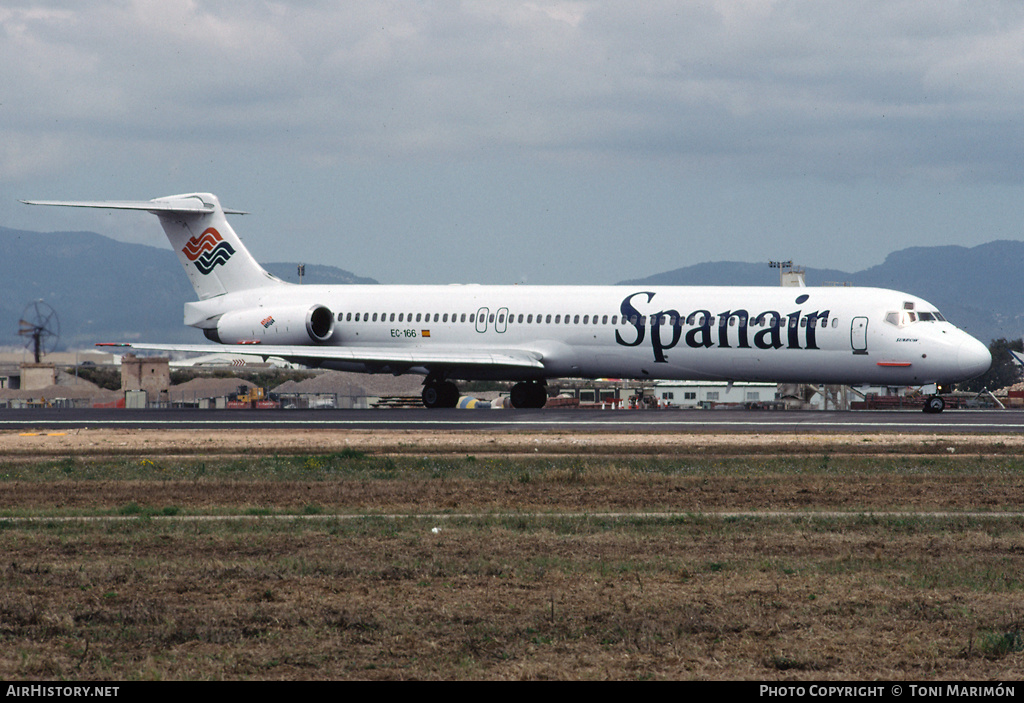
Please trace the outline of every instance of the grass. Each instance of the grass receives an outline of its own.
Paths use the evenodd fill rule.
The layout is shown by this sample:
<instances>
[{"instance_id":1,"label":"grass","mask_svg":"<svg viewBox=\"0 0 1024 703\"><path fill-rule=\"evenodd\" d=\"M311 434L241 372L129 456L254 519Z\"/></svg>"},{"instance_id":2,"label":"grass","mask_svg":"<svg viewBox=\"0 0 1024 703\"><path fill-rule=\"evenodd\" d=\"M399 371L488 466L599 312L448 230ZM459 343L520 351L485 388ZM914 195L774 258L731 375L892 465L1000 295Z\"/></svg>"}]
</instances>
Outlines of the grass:
<instances>
[{"instance_id":1,"label":"grass","mask_svg":"<svg viewBox=\"0 0 1024 703\"><path fill-rule=\"evenodd\" d=\"M815 679L1016 679L1024 662L1021 610L1024 520L1002 513L1019 508L1024 467L1016 457L738 457L668 458L377 455L340 452L321 455L178 459L130 457L19 462L0 466L0 678L12 679ZM97 521L56 519L78 515L105 518Z\"/></svg>"}]
</instances>

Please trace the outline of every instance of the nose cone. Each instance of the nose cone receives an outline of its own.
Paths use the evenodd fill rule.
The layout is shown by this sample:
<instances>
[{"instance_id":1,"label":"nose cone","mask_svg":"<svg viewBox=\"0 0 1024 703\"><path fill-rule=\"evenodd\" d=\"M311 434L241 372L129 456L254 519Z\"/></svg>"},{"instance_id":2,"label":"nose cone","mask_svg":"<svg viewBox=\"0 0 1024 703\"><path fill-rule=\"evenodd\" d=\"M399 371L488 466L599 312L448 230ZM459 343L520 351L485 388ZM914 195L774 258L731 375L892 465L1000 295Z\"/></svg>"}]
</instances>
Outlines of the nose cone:
<instances>
[{"instance_id":1,"label":"nose cone","mask_svg":"<svg viewBox=\"0 0 1024 703\"><path fill-rule=\"evenodd\" d=\"M974 338L968 338L959 346L957 357L959 366L963 374L963 379L970 379L981 375L988 371L992 361L991 354L986 346Z\"/></svg>"}]
</instances>

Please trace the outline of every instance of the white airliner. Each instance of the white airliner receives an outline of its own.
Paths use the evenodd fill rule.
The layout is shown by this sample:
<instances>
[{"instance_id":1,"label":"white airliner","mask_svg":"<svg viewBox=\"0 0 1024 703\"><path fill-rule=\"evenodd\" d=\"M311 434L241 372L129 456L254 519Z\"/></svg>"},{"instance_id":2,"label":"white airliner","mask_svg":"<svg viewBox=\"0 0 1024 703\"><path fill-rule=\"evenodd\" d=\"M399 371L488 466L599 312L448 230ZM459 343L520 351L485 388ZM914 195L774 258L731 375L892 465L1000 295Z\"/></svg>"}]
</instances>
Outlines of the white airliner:
<instances>
[{"instance_id":1,"label":"white airliner","mask_svg":"<svg viewBox=\"0 0 1024 703\"><path fill-rule=\"evenodd\" d=\"M884 289L840 287L748 287L393 285L294 285L266 273L245 248L224 215L245 213L223 209L214 194L194 193L140 201L22 201L31 204L149 211L157 215L200 300L184 305L184 324L202 329L207 339L264 357L279 357L311 366L361 372L424 375L423 403L428 407L455 407L459 394L453 380L489 379L515 381L510 400L516 408L542 407L546 401L545 380L558 377L747 381L914 386L950 383L979 376L989 368L992 356L983 344L945 320L933 305L915 296ZM137 349L210 353L218 348L210 345L131 344ZM942 397L931 396L925 410L938 413L945 407Z\"/></svg>"}]
</instances>

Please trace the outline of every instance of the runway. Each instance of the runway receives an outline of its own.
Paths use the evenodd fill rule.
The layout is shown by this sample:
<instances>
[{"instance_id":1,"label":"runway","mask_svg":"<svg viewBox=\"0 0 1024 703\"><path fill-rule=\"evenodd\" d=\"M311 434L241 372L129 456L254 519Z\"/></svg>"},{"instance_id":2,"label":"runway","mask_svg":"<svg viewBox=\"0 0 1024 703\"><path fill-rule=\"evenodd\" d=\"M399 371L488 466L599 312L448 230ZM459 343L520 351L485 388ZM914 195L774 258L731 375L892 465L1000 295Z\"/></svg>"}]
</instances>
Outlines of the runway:
<instances>
[{"instance_id":1,"label":"runway","mask_svg":"<svg viewBox=\"0 0 1024 703\"><path fill-rule=\"evenodd\" d=\"M0 430L93 428L150 429L255 429L265 428L451 431L609 432L730 433L805 433L812 432L933 434L938 433L1000 434L1024 432L1024 411L947 411L934 416L917 411L792 411L778 412L743 410L711 411L498 410L431 410L423 409L381 410L307 410L51 409L15 410L0 409Z\"/></svg>"}]
</instances>

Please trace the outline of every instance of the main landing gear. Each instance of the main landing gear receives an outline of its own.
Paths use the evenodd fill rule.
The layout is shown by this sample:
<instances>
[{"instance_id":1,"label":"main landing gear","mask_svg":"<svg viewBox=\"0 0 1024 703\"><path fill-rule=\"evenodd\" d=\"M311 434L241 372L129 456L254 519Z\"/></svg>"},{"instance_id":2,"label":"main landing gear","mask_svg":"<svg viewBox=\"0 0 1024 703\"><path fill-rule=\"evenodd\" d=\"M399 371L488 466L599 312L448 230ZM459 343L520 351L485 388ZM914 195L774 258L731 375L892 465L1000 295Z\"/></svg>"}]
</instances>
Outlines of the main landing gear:
<instances>
[{"instance_id":1,"label":"main landing gear","mask_svg":"<svg viewBox=\"0 0 1024 703\"><path fill-rule=\"evenodd\" d=\"M431 409L438 408L452 408L457 407L460 395L457 386L452 382L428 377L424 384L421 396L424 406ZM510 394L510 400L513 408L543 408L547 401L547 388L542 382L533 381L516 383L512 388Z\"/></svg>"},{"instance_id":2,"label":"main landing gear","mask_svg":"<svg viewBox=\"0 0 1024 703\"><path fill-rule=\"evenodd\" d=\"M426 380L421 396L424 406L428 408L453 408L457 406L459 399L459 391L456 385L450 381Z\"/></svg>"},{"instance_id":3,"label":"main landing gear","mask_svg":"<svg viewBox=\"0 0 1024 703\"><path fill-rule=\"evenodd\" d=\"M510 392L510 399L511 403L514 408L543 408L547 401L547 390L545 385L541 382L517 382L512 388Z\"/></svg>"}]
</instances>

